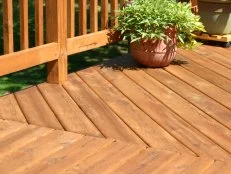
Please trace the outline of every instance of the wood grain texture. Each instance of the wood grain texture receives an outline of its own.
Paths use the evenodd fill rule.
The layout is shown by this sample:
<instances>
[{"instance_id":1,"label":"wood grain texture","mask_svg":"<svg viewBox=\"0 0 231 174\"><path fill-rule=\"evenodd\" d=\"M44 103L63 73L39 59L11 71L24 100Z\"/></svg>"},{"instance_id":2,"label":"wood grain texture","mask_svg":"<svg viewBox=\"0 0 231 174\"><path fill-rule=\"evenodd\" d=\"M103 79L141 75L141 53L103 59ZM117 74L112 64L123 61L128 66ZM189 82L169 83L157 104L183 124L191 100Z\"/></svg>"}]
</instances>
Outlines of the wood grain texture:
<instances>
[{"instance_id":1,"label":"wood grain texture","mask_svg":"<svg viewBox=\"0 0 231 174\"><path fill-rule=\"evenodd\" d=\"M11 54L7 54L0 57L0 67L1 71L0 72L0 76L15 72L38 65L51 61L58 59L59 53L59 44L55 43L52 43L44 45L38 47L32 48L18 52L15 52Z\"/></svg>"},{"instance_id":2,"label":"wood grain texture","mask_svg":"<svg viewBox=\"0 0 231 174\"><path fill-rule=\"evenodd\" d=\"M27 122L17 102L13 94L11 94L1 97L0 98L0 118L3 119L15 121L27 123Z\"/></svg>"},{"instance_id":3,"label":"wood grain texture","mask_svg":"<svg viewBox=\"0 0 231 174\"><path fill-rule=\"evenodd\" d=\"M101 0L101 30L103 30L107 28L108 28L108 9L109 11L108 6L108 0Z\"/></svg>"},{"instance_id":4,"label":"wood grain texture","mask_svg":"<svg viewBox=\"0 0 231 174\"><path fill-rule=\"evenodd\" d=\"M8 54L13 52L14 51L14 47L13 30L13 1L11 0L4 0L2 1L3 13L3 28L4 46L4 54Z\"/></svg>"},{"instance_id":5,"label":"wood grain texture","mask_svg":"<svg viewBox=\"0 0 231 174\"><path fill-rule=\"evenodd\" d=\"M65 130L69 131L86 135L97 136L102 136L101 134L94 125L81 110L68 94L62 87L63 86L59 85L43 83L38 86L38 88L49 105L53 111L60 121Z\"/></svg>"},{"instance_id":6,"label":"wood grain texture","mask_svg":"<svg viewBox=\"0 0 231 174\"><path fill-rule=\"evenodd\" d=\"M231 94L228 92L227 92L213 84L189 71L179 66L168 66L170 67L166 67L165 70L179 78L200 91L212 98L216 101L228 108L231 109L231 101L230 103ZM217 92L214 92L215 91Z\"/></svg>"},{"instance_id":7,"label":"wood grain texture","mask_svg":"<svg viewBox=\"0 0 231 174\"><path fill-rule=\"evenodd\" d=\"M15 93L15 96L24 115L25 116L28 123L40 126L44 126L57 129L63 130L63 128L56 117L53 112L47 104L46 102L36 87L32 87L25 90Z\"/></svg>"},{"instance_id":8,"label":"wood grain texture","mask_svg":"<svg viewBox=\"0 0 231 174\"><path fill-rule=\"evenodd\" d=\"M44 43L44 17L43 4L43 0L35 0L35 45L38 46L43 45Z\"/></svg>"},{"instance_id":9,"label":"wood grain texture","mask_svg":"<svg viewBox=\"0 0 231 174\"><path fill-rule=\"evenodd\" d=\"M90 0L90 29L91 33L98 31L98 1L96 0Z\"/></svg>"},{"instance_id":10,"label":"wood grain texture","mask_svg":"<svg viewBox=\"0 0 231 174\"><path fill-rule=\"evenodd\" d=\"M146 142L152 147L163 149L171 148L172 150L185 152L190 153L190 150L188 149L180 143L153 120L139 108L133 103L129 100L119 91L110 83L101 76L95 71L91 71L91 69L87 69L79 72L78 71L78 75L100 96L104 102L108 104L115 113L138 135ZM108 71L105 68L104 71Z\"/></svg>"},{"instance_id":11,"label":"wood grain texture","mask_svg":"<svg viewBox=\"0 0 231 174\"><path fill-rule=\"evenodd\" d=\"M231 69L225 67L213 61L206 61L209 60L205 57L201 56L198 54L192 51L187 51L187 52L180 49L179 48L178 53L181 54L183 56L188 57L186 58L190 59L195 62L221 75L230 80L231 80L231 75L230 77L231 71Z\"/></svg>"},{"instance_id":12,"label":"wood grain texture","mask_svg":"<svg viewBox=\"0 0 231 174\"><path fill-rule=\"evenodd\" d=\"M139 73L133 73L133 71L130 71L130 76L127 72L126 74L138 84L141 86L155 97L164 104L171 109L176 113L183 119L203 133L225 149L229 151L231 150L230 148L230 144L229 135L230 129L228 129L222 125L218 123L199 109L192 105L186 100L185 100L176 94L171 90L170 90L163 85L147 74L143 72ZM150 71L154 71L156 69L147 69ZM223 137L226 136L226 138Z\"/></svg>"},{"instance_id":13,"label":"wood grain texture","mask_svg":"<svg viewBox=\"0 0 231 174\"><path fill-rule=\"evenodd\" d=\"M226 52L226 49L221 49L221 50L217 52L214 50L218 48L212 49L208 46L204 45L202 46L201 46L194 50L197 53L204 57L208 58L208 60L210 60L215 61L215 62L220 64L230 69L231 69L231 58L230 60L229 55L231 51L227 53L226 53L223 55L222 53Z\"/></svg>"},{"instance_id":14,"label":"wood grain texture","mask_svg":"<svg viewBox=\"0 0 231 174\"><path fill-rule=\"evenodd\" d=\"M67 65L67 1L59 0L50 0L46 2L46 39L48 43L54 42L58 42L60 44L59 53L58 59L47 63L47 81L50 83L54 83L58 84L62 83L67 80L67 72L68 74Z\"/></svg>"},{"instance_id":15,"label":"wood grain texture","mask_svg":"<svg viewBox=\"0 0 231 174\"><path fill-rule=\"evenodd\" d=\"M85 0L80 0L79 3L79 35L83 35L87 33L87 1Z\"/></svg>"},{"instance_id":16,"label":"wood grain texture","mask_svg":"<svg viewBox=\"0 0 231 174\"><path fill-rule=\"evenodd\" d=\"M116 139L128 142L138 143L140 144L144 144L144 143L134 132L130 130L128 126L120 119L118 117L96 94L79 78L74 74L70 74L72 75L69 75L69 81L63 84L64 88L66 89L69 94L80 107L83 111L88 117L96 126L105 137L115 138Z\"/></svg>"},{"instance_id":17,"label":"wood grain texture","mask_svg":"<svg viewBox=\"0 0 231 174\"><path fill-rule=\"evenodd\" d=\"M215 159L216 158L222 160L225 156L229 159L230 157L228 153L218 146L217 147L215 143L205 136L199 131L189 124L183 120L176 114L167 107L160 102L149 93L145 91L142 87L137 85L137 84L120 72L117 72L112 70L108 70L101 74L106 78L113 84L127 97L153 119L161 126L173 136L194 152L200 156L210 156ZM129 75L133 74L135 76L139 76L139 71L133 71L132 73L127 70L123 70L124 73Z\"/></svg>"},{"instance_id":18,"label":"wood grain texture","mask_svg":"<svg viewBox=\"0 0 231 174\"><path fill-rule=\"evenodd\" d=\"M230 119L231 115L231 111L227 108L223 106L206 95L192 87L186 83L177 78L171 74L163 70L155 70L149 71L148 69L147 73L157 80L170 89L175 92L180 96L181 96L188 101L202 110L210 116L216 120L230 129L231 127L231 121Z\"/></svg>"},{"instance_id":19,"label":"wood grain texture","mask_svg":"<svg viewBox=\"0 0 231 174\"><path fill-rule=\"evenodd\" d=\"M28 28L28 0L22 0L18 1L21 3L19 3L20 9L20 49L23 50L28 48L29 46Z\"/></svg>"},{"instance_id":20,"label":"wood grain texture","mask_svg":"<svg viewBox=\"0 0 231 174\"><path fill-rule=\"evenodd\" d=\"M185 57L179 55L178 54L176 58L176 62L183 62L181 65L181 66L195 74L199 76L213 84L230 93L231 93L231 80L228 79L218 74L211 70L207 69L207 68L196 63Z\"/></svg>"},{"instance_id":21,"label":"wood grain texture","mask_svg":"<svg viewBox=\"0 0 231 174\"><path fill-rule=\"evenodd\" d=\"M68 8L67 13L67 37L70 38L75 36L75 0L67 0L67 10Z\"/></svg>"},{"instance_id":22,"label":"wood grain texture","mask_svg":"<svg viewBox=\"0 0 231 174\"><path fill-rule=\"evenodd\" d=\"M110 30L104 30L102 31L101 31L84 35L73 38L69 38L67 41L67 43L68 55L69 55L85 51L103 46L113 43L114 43L120 40L119 35L118 33Z\"/></svg>"}]
</instances>

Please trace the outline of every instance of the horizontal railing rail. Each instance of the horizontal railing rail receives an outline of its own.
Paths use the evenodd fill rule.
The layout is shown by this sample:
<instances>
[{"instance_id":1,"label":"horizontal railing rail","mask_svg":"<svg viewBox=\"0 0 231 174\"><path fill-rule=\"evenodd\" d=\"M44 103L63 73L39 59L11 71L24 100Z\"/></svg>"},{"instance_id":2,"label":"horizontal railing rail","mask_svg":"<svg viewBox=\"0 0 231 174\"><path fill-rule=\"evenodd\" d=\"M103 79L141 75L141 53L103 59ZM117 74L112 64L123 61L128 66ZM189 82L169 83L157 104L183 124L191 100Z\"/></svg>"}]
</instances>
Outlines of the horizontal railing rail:
<instances>
[{"instance_id":1,"label":"horizontal railing rail","mask_svg":"<svg viewBox=\"0 0 231 174\"><path fill-rule=\"evenodd\" d=\"M4 75L28 68L41 64L46 63L48 72L47 77L47 81L51 83L63 83L67 78L67 56L73 54L103 46L114 42L119 41L119 35L111 30L109 29L118 24L117 21L114 17L116 16L116 11L125 1L111 0L109 4L109 0L79 0L78 2L74 0L2 0L0 3L2 22L0 19L0 26L2 25L3 34L1 38L2 46L3 48L0 47L0 76ZM16 19L18 15L20 19Z\"/></svg>"}]
</instances>

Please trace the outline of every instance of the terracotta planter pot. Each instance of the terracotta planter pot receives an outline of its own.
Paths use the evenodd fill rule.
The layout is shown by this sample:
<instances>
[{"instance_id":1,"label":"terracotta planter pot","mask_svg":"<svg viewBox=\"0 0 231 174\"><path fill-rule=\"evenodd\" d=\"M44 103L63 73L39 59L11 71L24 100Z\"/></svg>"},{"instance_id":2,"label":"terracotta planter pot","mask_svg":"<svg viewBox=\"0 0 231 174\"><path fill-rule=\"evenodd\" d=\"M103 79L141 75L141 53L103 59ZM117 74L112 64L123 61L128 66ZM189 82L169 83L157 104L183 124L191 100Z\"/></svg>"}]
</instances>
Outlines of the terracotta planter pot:
<instances>
[{"instance_id":1,"label":"terracotta planter pot","mask_svg":"<svg viewBox=\"0 0 231 174\"><path fill-rule=\"evenodd\" d=\"M211 34L227 34L231 33L231 0L199 0L198 5L199 14L201 17L201 21L204 25L207 32Z\"/></svg>"},{"instance_id":2,"label":"terracotta planter pot","mask_svg":"<svg viewBox=\"0 0 231 174\"><path fill-rule=\"evenodd\" d=\"M172 40L166 43L165 41L161 40L143 40L139 43L140 42L135 42L131 43L131 54L134 59L139 63L145 66L150 67L164 67L170 64L170 63L174 58L176 54L177 47L176 46L176 30L174 29L170 29L166 31L166 34L169 35Z\"/></svg>"}]
</instances>

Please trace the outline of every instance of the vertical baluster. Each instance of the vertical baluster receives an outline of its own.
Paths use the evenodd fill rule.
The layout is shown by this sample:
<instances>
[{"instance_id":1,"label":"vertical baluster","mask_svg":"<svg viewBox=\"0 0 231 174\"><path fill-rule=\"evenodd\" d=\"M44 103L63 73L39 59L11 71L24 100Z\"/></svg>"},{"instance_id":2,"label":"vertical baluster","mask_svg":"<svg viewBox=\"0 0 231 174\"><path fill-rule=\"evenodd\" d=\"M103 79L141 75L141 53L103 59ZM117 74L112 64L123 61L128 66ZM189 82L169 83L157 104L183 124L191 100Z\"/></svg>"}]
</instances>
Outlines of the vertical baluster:
<instances>
[{"instance_id":1,"label":"vertical baluster","mask_svg":"<svg viewBox=\"0 0 231 174\"><path fill-rule=\"evenodd\" d=\"M44 37L43 30L44 32L43 17L43 0L35 0L35 45L38 46L43 45L44 43Z\"/></svg>"},{"instance_id":2,"label":"vertical baluster","mask_svg":"<svg viewBox=\"0 0 231 174\"><path fill-rule=\"evenodd\" d=\"M67 0L67 10L68 8L67 13L67 30L68 38L74 37L75 35L75 0Z\"/></svg>"},{"instance_id":3,"label":"vertical baluster","mask_svg":"<svg viewBox=\"0 0 231 174\"><path fill-rule=\"evenodd\" d=\"M117 26L118 24L118 20L116 19L115 18L117 14L116 12L118 9L118 0L112 0L111 5L112 20L112 26Z\"/></svg>"},{"instance_id":4,"label":"vertical baluster","mask_svg":"<svg viewBox=\"0 0 231 174\"><path fill-rule=\"evenodd\" d=\"M79 0L79 35L82 35L87 33L87 11L86 7L87 3L86 0Z\"/></svg>"},{"instance_id":5,"label":"vertical baluster","mask_svg":"<svg viewBox=\"0 0 231 174\"><path fill-rule=\"evenodd\" d=\"M109 28L108 27L108 0L101 0L101 29Z\"/></svg>"},{"instance_id":6,"label":"vertical baluster","mask_svg":"<svg viewBox=\"0 0 231 174\"><path fill-rule=\"evenodd\" d=\"M4 54L12 53L14 51L13 42L13 4L12 0L4 0L2 1L3 5L3 28L4 34L3 32L4 38Z\"/></svg>"},{"instance_id":7,"label":"vertical baluster","mask_svg":"<svg viewBox=\"0 0 231 174\"><path fill-rule=\"evenodd\" d=\"M28 0L20 0L20 46L21 50L26 49L29 47L28 38Z\"/></svg>"},{"instance_id":8,"label":"vertical baluster","mask_svg":"<svg viewBox=\"0 0 231 174\"><path fill-rule=\"evenodd\" d=\"M91 32L95 32L98 31L98 1L96 0L90 0L90 30Z\"/></svg>"}]
</instances>

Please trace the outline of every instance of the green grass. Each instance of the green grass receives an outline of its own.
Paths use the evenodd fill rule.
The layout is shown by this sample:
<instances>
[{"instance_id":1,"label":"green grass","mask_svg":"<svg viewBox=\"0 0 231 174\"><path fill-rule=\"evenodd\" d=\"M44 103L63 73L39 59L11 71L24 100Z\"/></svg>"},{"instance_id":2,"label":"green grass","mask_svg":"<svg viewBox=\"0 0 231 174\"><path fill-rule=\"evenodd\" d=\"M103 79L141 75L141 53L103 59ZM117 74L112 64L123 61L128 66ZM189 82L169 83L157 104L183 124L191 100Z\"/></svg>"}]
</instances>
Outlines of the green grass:
<instances>
[{"instance_id":1,"label":"green grass","mask_svg":"<svg viewBox=\"0 0 231 174\"><path fill-rule=\"evenodd\" d=\"M69 56L68 60L69 64L68 65L68 69L69 73L89 67L95 65L100 64L106 61L121 55L121 53L126 53L127 51L127 44L123 42L119 42L121 43L114 44L88 51L73 55ZM14 73L1 77L0 78L0 95L2 95L20 90L28 87L34 85L41 83L46 81L46 69L45 65L41 65L25 70Z\"/></svg>"}]
</instances>

